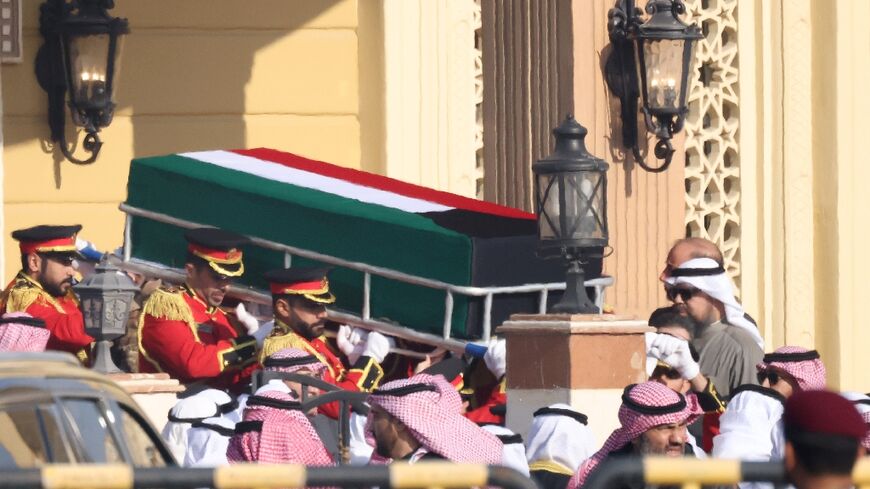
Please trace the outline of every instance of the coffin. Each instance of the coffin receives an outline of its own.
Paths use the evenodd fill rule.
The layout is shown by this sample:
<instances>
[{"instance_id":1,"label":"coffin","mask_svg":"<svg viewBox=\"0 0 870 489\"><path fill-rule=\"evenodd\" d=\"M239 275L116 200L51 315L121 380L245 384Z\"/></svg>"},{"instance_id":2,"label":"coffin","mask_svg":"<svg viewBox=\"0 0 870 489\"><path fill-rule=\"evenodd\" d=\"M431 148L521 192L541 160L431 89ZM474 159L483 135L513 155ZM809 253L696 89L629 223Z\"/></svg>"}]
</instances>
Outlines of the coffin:
<instances>
[{"instance_id":1,"label":"coffin","mask_svg":"<svg viewBox=\"0 0 870 489\"><path fill-rule=\"evenodd\" d=\"M126 205L184 221L208 225L358 263L362 263L459 286L501 286L564 281L564 268L560 260L544 260L536 257L536 220L533 214L283 152L265 148L247 150L207 151L134 159L131 164ZM370 292L370 317L390 321L422 332L443 333L446 292L373 275ZM133 214L128 231L132 257L182 268L186 249L182 227ZM452 337L472 339L481 336L484 298L453 294ZM359 314L363 305L363 273L338 266L331 272L331 285L338 298L337 308ZM268 291L262 273L285 264L284 252L251 246L245 249L245 273L240 282ZM537 313L539 293L493 296L491 323L496 327L513 312ZM600 276L600 260L589 264L587 278ZM312 260L294 256L293 266L320 265ZM551 304L560 293L550 293Z\"/></svg>"}]
</instances>

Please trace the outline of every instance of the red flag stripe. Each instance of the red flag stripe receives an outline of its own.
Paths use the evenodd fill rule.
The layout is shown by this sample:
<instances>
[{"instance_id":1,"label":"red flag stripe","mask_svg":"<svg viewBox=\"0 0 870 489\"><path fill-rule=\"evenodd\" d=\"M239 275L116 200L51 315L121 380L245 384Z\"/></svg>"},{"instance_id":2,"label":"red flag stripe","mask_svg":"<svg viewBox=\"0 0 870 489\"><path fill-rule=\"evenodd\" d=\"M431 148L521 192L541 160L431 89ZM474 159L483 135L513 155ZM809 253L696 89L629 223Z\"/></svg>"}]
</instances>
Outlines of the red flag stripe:
<instances>
[{"instance_id":1,"label":"red flag stripe","mask_svg":"<svg viewBox=\"0 0 870 489\"><path fill-rule=\"evenodd\" d=\"M266 148L256 148L247 150L229 150L235 153L275 163L305 171L319 174L374 188L447 206L476 212L521 219L536 219L536 215L516 209L428 188L394 179L332 164L309 159L293 154Z\"/></svg>"}]
</instances>

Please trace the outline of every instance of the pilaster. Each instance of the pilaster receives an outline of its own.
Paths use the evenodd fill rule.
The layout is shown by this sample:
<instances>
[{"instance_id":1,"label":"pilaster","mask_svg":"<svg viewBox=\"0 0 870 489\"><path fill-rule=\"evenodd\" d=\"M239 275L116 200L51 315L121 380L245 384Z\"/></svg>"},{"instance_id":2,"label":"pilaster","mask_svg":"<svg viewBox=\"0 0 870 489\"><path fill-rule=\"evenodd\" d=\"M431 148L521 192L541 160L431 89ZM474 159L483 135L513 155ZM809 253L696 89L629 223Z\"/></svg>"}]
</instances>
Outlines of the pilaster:
<instances>
[{"instance_id":1,"label":"pilaster","mask_svg":"<svg viewBox=\"0 0 870 489\"><path fill-rule=\"evenodd\" d=\"M386 148L386 176L472 197L476 194L476 157L475 34L474 0L384 0L384 36Z\"/></svg>"}]
</instances>

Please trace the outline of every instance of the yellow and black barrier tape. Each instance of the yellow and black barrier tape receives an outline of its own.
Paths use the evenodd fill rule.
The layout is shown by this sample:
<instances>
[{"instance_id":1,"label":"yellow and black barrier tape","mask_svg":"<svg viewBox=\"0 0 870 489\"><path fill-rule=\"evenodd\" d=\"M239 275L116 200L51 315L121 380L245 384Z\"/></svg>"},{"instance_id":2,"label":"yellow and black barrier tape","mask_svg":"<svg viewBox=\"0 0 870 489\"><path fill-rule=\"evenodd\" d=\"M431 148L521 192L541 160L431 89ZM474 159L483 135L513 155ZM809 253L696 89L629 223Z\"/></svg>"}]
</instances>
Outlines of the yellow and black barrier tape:
<instances>
[{"instance_id":1,"label":"yellow and black barrier tape","mask_svg":"<svg viewBox=\"0 0 870 489\"><path fill-rule=\"evenodd\" d=\"M175 467L153 468L134 468L128 465L84 464L78 465L64 464L48 465L32 469L0 469L0 488L44 489L131 489L147 487L160 487L168 489L182 489L212 487L217 489L331 487L353 487L374 486L399 489L436 488L452 489L489 486L510 489L537 489L536 485L527 477L512 469L500 466L443 462L423 462L415 464L395 463L390 465L370 466L307 467L302 465L284 464L236 464L215 468L187 468Z\"/></svg>"},{"instance_id":2,"label":"yellow and black barrier tape","mask_svg":"<svg viewBox=\"0 0 870 489\"><path fill-rule=\"evenodd\" d=\"M784 465L781 461L761 462L748 462L736 460L652 457L621 457L603 461L589 477L584 485L584 489L602 489L630 483L640 483L652 485L674 485L681 486L685 489L696 488L702 485L731 485L740 482L760 482L787 483ZM853 482L861 489L870 489L870 457L866 457L858 461L853 471Z\"/></svg>"}]
</instances>

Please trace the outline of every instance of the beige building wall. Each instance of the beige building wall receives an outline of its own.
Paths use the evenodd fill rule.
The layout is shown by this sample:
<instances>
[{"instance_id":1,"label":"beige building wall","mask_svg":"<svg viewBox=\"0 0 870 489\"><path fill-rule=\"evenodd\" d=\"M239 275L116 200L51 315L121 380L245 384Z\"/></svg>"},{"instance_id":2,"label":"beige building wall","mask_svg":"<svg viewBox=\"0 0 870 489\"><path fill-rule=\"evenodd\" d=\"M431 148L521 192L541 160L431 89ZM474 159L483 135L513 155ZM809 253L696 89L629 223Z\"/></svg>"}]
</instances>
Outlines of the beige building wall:
<instances>
[{"instance_id":1,"label":"beige building wall","mask_svg":"<svg viewBox=\"0 0 870 489\"><path fill-rule=\"evenodd\" d=\"M112 14L130 19L132 33L125 39L115 120L101 135L105 143L95 165L74 166L50 148L46 96L35 81L33 61L42 40L38 33L38 0L23 0L23 62L2 67L3 138L4 276L7 280L18 268L17 246L8 238L11 230L40 223L84 223L83 236L105 250L122 244L123 216L116 207L126 196L126 181L131 158L185 151L225 148L270 147L356 168L361 167L359 6L357 0L316 0L301 2L266 0L255 3L236 0L155 0L118 2ZM377 154L377 137L372 151Z\"/></svg>"},{"instance_id":2,"label":"beige building wall","mask_svg":"<svg viewBox=\"0 0 870 489\"><path fill-rule=\"evenodd\" d=\"M870 276L870 259L863 248L870 238L870 194L865 188L870 172L861 151L870 132L870 98L866 93L866 81L870 75L870 32L863 21L870 13L868 2L791 0L780 2L740 1L741 75L744 79L741 113L741 164L745 166L743 213L744 284L745 302L759 314L769 349L785 344L818 348L827 366L829 383L840 389L870 390L870 357L866 353L870 332L864 319L866 277Z\"/></svg>"},{"instance_id":3,"label":"beige building wall","mask_svg":"<svg viewBox=\"0 0 870 489\"><path fill-rule=\"evenodd\" d=\"M621 123L619 101L609 93L603 78L603 66L610 48L606 21L608 11L615 4L609 0L573 0L574 31L574 95L576 119L590 131L585 141L591 153L606 160L611 165L608 174L608 217L612 255L604 260L605 273L616 277L615 285L607 291L607 301L618 314L632 314L645 320L652 310L667 303L657 278L663 266L666 254L673 241L684 236L684 160L682 139L678 138L673 144L677 150L669 171L656 174L646 172L634 163L631 151L622 147ZM649 155L648 165L658 166L659 162L652 158L652 143L644 154Z\"/></svg>"}]
</instances>

